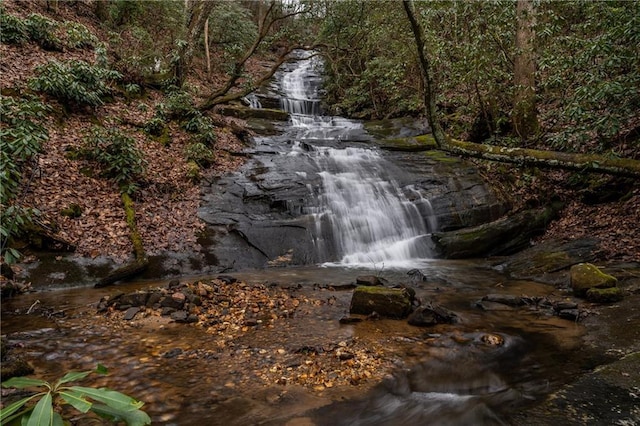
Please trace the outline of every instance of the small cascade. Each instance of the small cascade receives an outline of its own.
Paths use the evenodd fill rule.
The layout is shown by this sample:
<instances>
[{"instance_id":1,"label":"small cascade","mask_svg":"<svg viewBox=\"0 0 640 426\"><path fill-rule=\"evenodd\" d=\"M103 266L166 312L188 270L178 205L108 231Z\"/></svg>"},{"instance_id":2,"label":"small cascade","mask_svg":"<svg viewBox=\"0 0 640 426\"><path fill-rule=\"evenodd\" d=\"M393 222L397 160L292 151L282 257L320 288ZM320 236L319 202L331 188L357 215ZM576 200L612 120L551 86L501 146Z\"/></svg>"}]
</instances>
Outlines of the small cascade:
<instances>
[{"instance_id":1,"label":"small cascade","mask_svg":"<svg viewBox=\"0 0 640 426\"><path fill-rule=\"evenodd\" d=\"M385 267L405 267L409 262L430 257L428 234L437 228L429 203L414 188L401 188L389 172L393 167L377 150L351 146L341 146L340 141L351 140L350 135L357 131L362 131L362 123L338 117L320 115L320 77L318 73L321 63L316 55L309 59L299 61L294 69L286 73L281 79L282 107L291 114L291 128L286 135L295 142L289 155L306 156L316 171L322 184L321 188L308 186L316 202L306 207L303 212L311 215L315 221L314 241L318 254L318 258L331 264ZM322 141L324 145L317 145L314 141Z\"/></svg>"},{"instance_id":2,"label":"small cascade","mask_svg":"<svg viewBox=\"0 0 640 426\"><path fill-rule=\"evenodd\" d=\"M284 75L281 82L281 88L284 96L281 100L282 108L291 114L294 120L299 116L320 116L320 102L319 89L321 80L317 70L321 63L317 56L312 56L307 59L299 61L296 68Z\"/></svg>"},{"instance_id":3,"label":"small cascade","mask_svg":"<svg viewBox=\"0 0 640 426\"><path fill-rule=\"evenodd\" d=\"M248 104L250 108L257 109L261 109L262 105L259 99L255 94L251 93L243 98L243 102L244 101Z\"/></svg>"}]
</instances>

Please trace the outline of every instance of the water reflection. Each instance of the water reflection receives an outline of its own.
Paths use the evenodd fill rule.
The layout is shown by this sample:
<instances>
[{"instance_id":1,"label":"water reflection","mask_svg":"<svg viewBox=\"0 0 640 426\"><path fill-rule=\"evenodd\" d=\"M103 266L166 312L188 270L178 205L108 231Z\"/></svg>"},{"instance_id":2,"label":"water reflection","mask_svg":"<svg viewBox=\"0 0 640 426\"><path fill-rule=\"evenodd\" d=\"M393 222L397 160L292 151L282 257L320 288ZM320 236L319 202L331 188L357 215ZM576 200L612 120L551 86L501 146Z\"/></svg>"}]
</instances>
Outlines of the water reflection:
<instances>
[{"instance_id":1,"label":"water reflection","mask_svg":"<svg viewBox=\"0 0 640 426\"><path fill-rule=\"evenodd\" d=\"M555 289L529 282L509 280L478 262L431 261L420 266L429 280L413 283L403 270L385 270L384 275L391 283L406 282L416 289L418 297L444 305L460 314L460 324L440 325L427 329L409 326L405 321L382 320L343 325L338 320L348 313L351 291L330 291L325 285L351 283L356 275L376 272L372 270L337 268L281 268L233 274L249 282L273 283L294 288L298 295L332 302L299 310L294 317L280 322L275 328L250 331L222 347L200 328L172 323L160 317L148 317L147 321L111 322L96 314L93 306L103 295L150 286L151 282L104 289L77 288L26 295L2 303L2 331L36 368L36 375L53 381L70 369L93 369L98 361L108 366L111 374L86 385L106 386L132 394L144 401L155 424L189 425L199 423L233 425L259 424L378 425L435 424L441 425L502 424L514 411L533 400L539 400L574 374L582 327L531 309L486 312L474 307L474 301L491 291L534 296L551 295ZM385 358L397 364L386 379L342 388L314 389L262 380L260 370L271 367L281 349L289 356L296 347L332 344L348 340L364 342L372 349L382 347ZM23 315L37 299L45 310L43 316Z\"/></svg>"}]
</instances>

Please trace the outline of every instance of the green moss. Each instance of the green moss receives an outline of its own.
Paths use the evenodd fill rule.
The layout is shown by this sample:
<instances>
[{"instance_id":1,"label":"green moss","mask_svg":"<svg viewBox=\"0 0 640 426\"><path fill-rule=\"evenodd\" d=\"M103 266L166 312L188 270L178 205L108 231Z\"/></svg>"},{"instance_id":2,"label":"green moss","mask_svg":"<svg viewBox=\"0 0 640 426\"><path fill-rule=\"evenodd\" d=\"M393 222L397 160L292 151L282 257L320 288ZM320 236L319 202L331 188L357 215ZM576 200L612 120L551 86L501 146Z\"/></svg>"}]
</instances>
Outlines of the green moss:
<instances>
[{"instance_id":1,"label":"green moss","mask_svg":"<svg viewBox=\"0 0 640 426\"><path fill-rule=\"evenodd\" d=\"M572 267L570 271L570 277L571 285L575 294L578 296L585 296L590 289L597 288L602 289L615 287L617 282L616 278L601 271L599 268L592 264L588 263L581 263Z\"/></svg>"},{"instance_id":2,"label":"green moss","mask_svg":"<svg viewBox=\"0 0 640 426\"><path fill-rule=\"evenodd\" d=\"M130 196L126 193L122 193L121 198L122 199L125 212L127 225L129 226L130 232L130 238L133 245L135 257L137 259L143 259L146 257L143 242L141 236L137 228L135 217L135 210L133 201Z\"/></svg>"},{"instance_id":3,"label":"green moss","mask_svg":"<svg viewBox=\"0 0 640 426\"><path fill-rule=\"evenodd\" d=\"M436 150L429 150L424 153L427 157L440 163L454 164L460 162L459 158L451 156L442 151Z\"/></svg>"},{"instance_id":4,"label":"green moss","mask_svg":"<svg viewBox=\"0 0 640 426\"><path fill-rule=\"evenodd\" d=\"M616 287L612 287L608 288L592 288L587 291L586 296L587 300L594 303L613 303L622 300L624 296L624 292L620 288Z\"/></svg>"},{"instance_id":5,"label":"green moss","mask_svg":"<svg viewBox=\"0 0 640 426\"><path fill-rule=\"evenodd\" d=\"M390 151L419 152L436 149L437 147L435 140L431 134L422 135L413 137L401 138L393 138L385 139L380 142L380 148Z\"/></svg>"}]
</instances>

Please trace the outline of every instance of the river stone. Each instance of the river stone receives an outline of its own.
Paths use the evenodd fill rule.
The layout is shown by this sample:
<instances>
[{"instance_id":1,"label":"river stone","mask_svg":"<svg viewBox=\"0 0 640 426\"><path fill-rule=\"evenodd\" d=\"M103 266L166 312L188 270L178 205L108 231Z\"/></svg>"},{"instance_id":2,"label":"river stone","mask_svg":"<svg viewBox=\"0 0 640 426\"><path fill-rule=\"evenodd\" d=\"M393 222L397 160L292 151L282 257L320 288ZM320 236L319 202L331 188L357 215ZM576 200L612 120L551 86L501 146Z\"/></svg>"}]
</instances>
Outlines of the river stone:
<instances>
[{"instance_id":1,"label":"river stone","mask_svg":"<svg viewBox=\"0 0 640 426\"><path fill-rule=\"evenodd\" d=\"M617 279L610 275L606 274L593 264L587 263L581 263L571 267L570 272L570 280L571 286L575 295L581 297L585 297L589 289L596 288L608 288L615 287L617 283Z\"/></svg>"},{"instance_id":2,"label":"river stone","mask_svg":"<svg viewBox=\"0 0 640 426\"><path fill-rule=\"evenodd\" d=\"M514 308L505 304L496 302L482 300L475 303L475 307L476 307L485 311L507 311L514 310Z\"/></svg>"},{"instance_id":3,"label":"river stone","mask_svg":"<svg viewBox=\"0 0 640 426\"><path fill-rule=\"evenodd\" d=\"M453 312L441 306L430 304L426 304L419 307L410 314L408 320L408 324L416 326L430 326L438 324L449 324L456 323L458 319L457 315Z\"/></svg>"},{"instance_id":4,"label":"river stone","mask_svg":"<svg viewBox=\"0 0 640 426\"><path fill-rule=\"evenodd\" d=\"M403 289L394 289L377 286L363 286L355 289L352 298L350 308L350 313L354 314L369 315L375 312L381 316L398 319L405 318L411 311L411 298L407 291Z\"/></svg>"},{"instance_id":5,"label":"river stone","mask_svg":"<svg viewBox=\"0 0 640 426\"><path fill-rule=\"evenodd\" d=\"M149 292L137 292L133 293L126 294L120 297L118 301L118 305L128 305L136 307L139 306L145 306L147 302L149 296Z\"/></svg>"},{"instance_id":6,"label":"river stone","mask_svg":"<svg viewBox=\"0 0 640 426\"><path fill-rule=\"evenodd\" d=\"M356 279L356 285L371 286L382 286L383 284L382 279L376 276L372 275L368 275L364 276L358 276Z\"/></svg>"},{"instance_id":7,"label":"river stone","mask_svg":"<svg viewBox=\"0 0 640 426\"><path fill-rule=\"evenodd\" d=\"M136 306L132 307L130 307L125 313L123 319L127 321L133 320L138 312L140 312L140 308Z\"/></svg>"},{"instance_id":8,"label":"river stone","mask_svg":"<svg viewBox=\"0 0 640 426\"><path fill-rule=\"evenodd\" d=\"M482 298L482 301L485 301L502 304L510 306L521 306L525 304L525 302L522 297L512 295L496 294L488 294Z\"/></svg>"},{"instance_id":9,"label":"river stone","mask_svg":"<svg viewBox=\"0 0 640 426\"><path fill-rule=\"evenodd\" d=\"M617 302L623 299L624 295L623 290L617 287L611 287L609 288L591 288L587 291L586 295L586 299L591 302L596 303L612 303Z\"/></svg>"},{"instance_id":10,"label":"river stone","mask_svg":"<svg viewBox=\"0 0 640 426\"><path fill-rule=\"evenodd\" d=\"M183 295L182 294L183 298L175 297L174 298L175 294L174 295L162 297L160 301L160 306L164 308L180 309L183 307L185 300Z\"/></svg>"},{"instance_id":11,"label":"river stone","mask_svg":"<svg viewBox=\"0 0 640 426\"><path fill-rule=\"evenodd\" d=\"M577 309L563 309L557 312L557 315L561 318L566 319L571 321L575 321L579 320L580 313L579 309L575 308Z\"/></svg>"}]
</instances>

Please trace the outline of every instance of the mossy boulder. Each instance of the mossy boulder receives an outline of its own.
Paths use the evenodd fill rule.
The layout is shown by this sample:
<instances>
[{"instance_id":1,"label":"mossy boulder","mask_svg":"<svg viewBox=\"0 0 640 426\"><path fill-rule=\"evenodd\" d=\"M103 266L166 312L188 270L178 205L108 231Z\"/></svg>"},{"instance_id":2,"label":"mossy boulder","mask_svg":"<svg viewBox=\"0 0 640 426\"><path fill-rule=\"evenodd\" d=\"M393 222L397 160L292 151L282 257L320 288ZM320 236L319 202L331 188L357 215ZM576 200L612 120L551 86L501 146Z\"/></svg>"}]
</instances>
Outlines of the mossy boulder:
<instances>
[{"instance_id":1,"label":"mossy boulder","mask_svg":"<svg viewBox=\"0 0 640 426\"><path fill-rule=\"evenodd\" d=\"M617 287L612 287L608 288L590 288L586 293L586 299L591 302L596 303L614 303L619 301L623 299L624 295L623 290Z\"/></svg>"},{"instance_id":2,"label":"mossy boulder","mask_svg":"<svg viewBox=\"0 0 640 426\"><path fill-rule=\"evenodd\" d=\"M601 271L599 268L592 264L588 263L581 263L571 267L570 272L570 283L575 295L581 297L585 297L590 289L604 289L616 287L617 282L616 278Z\"/></svg>"},{"instance_id":3,"label":"mossy boulder","mask_svg":"<svg viewBox=\"0 0 640 426\"><path fill-rule=\"evenodd\" d=\"M355 314L368 315L376 312L379 316L397 319L406 318L412 310L412 302L410 293L406 289L390 288L375 286L362 286L356 288L353 294L350 307L350 313Z\"/></svg>"}]
</instances>

